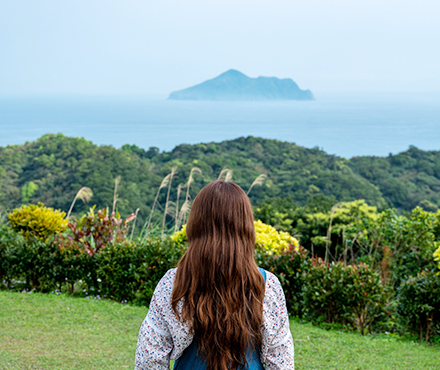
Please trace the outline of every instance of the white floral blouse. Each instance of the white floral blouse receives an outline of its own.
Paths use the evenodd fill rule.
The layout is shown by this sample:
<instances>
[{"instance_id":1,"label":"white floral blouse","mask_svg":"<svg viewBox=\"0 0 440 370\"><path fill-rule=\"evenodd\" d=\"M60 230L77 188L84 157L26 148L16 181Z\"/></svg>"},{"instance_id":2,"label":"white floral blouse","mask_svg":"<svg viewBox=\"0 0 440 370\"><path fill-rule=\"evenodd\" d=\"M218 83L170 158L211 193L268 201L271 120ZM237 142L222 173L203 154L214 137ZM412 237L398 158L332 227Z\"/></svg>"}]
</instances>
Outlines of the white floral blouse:
<instances>
[{"instance_id":1,"label":"white floral blouse","mask_svg":"<svg viewBox=\"0 0 440 370\"><path fill-rule=\"evenodd\" d=\"M171 309L171 297L176 269L171 269L164 276L156 287L147 316L140 328L135 361L135 370L168 370L170 365L170 359L178 359L186 348L192 343L193 337L187 324L179 321ZM292 336L289 327L289 323L284 294L280 283L276 276L266 271L266 278L265 295L263 305L263 320L262 333L263 343L260 355L261 361L266 370L294 370L294 349ZM182 305L181 301L177 308L180 313Z\"/></svg>"}]
</instances>

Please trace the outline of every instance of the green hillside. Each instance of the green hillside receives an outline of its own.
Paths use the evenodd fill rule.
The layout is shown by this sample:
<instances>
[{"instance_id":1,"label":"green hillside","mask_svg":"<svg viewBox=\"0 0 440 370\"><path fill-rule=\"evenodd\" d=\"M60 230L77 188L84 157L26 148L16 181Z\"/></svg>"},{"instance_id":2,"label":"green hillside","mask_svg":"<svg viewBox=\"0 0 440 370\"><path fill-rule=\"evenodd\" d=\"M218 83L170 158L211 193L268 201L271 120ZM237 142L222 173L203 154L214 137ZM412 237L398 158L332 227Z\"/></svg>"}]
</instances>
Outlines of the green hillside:
<instances>
[{"instance_id":1,"label":"green hillside","mask_svg":"<svg viewBox=\"0 0 440 370\"><path fill-rule=\"evenodd\" d=\"M139 207L139 224L143 223L147 217L162 179L177 165L177 172L171 187L170 200L176 201L177 186L187 182L191 167L200 167L202 175L196 174L190 188L190 196L194 197L204 184L217 178L224 167L233 170L232 179L247 191L257 176L263 173L268 177L262 186L255 186L249 194L254 204L267 198L289 198L300 205L305 204L312 195L321 194L332 198L335 202L362 199L373 205L383 206L390 205L400 210L409 210L420 204L428 210L435 210L440 204L440 151L423 151L413 147L402 153L385 157L356 157L349 160L326 153L316 148L308 149L291 143L252 137L240 138L230 141L192 145L179 145L169 152L160 152L156 147L145 150L133 145L124 145L120 150L109 146L98 146L82 138L70 138L60 134L44 136L34 142L0 148L0 205L7 210L25 203L42 202L46 205L67 211L77 191L83 186L91 188L94 194L88 205L78 202L73 211L77 213L82 212L95 203L99 207L112 206L115 177L121 176L117 208L123 216L133 212ZM167 191L163 188L159 196L159 213L164 206ZM184 188L180 200L181 204L187 194Z\"/></svg>"}]
</instances>

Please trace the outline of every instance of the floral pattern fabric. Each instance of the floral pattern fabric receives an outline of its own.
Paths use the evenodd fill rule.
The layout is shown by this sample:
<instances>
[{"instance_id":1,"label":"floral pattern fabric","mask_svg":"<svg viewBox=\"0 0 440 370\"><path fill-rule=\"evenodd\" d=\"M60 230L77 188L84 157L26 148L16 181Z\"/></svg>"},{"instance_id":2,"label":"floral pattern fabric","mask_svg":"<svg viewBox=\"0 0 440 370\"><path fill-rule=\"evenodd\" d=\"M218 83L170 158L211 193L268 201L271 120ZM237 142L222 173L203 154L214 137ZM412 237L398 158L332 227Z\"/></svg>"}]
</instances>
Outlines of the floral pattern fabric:
<instances>
[{"instance_id":1,"label":"floral pattern fabric","mask_svg":"<svg viewBox=\"0 0 440 370\"><path fill-rule=\"evenodd\" d=\"M187 324L179 321L171 308L171 297L176 269L171 269L166 273L157 286L153 295L148 313L140 328L135 361L135 370L168 370L170 365L170 359L174 360L180 357L185 349L192 343L193 337ZM260 358L266 370L294 370L294 349L292 336L289 327L289 322L284 293L278 279L271 272L266 272L266 278L265 295L263 305L263 323L261 331L263 342ZM182 302L177 307L178 312L181 312Z\"/></svg>"}]
</instances>

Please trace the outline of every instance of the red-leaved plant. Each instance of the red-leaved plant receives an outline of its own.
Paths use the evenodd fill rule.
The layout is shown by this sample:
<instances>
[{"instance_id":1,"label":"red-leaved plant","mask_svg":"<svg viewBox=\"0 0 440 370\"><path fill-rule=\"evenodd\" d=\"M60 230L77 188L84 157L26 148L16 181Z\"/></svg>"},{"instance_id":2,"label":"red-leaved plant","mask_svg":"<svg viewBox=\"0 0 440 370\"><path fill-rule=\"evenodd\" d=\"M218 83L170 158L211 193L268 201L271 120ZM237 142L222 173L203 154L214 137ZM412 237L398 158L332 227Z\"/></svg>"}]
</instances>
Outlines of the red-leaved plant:
<instances>
[{"instance_id":1,"label":"red-leaved plant","mask_svg":"<svg viewBox=\"0 0 440 370\"><path fill-rule=\"evenodd\" d=\"M68 226L72 233L72 235L68 235L69 239L82 244L85 249L90 256L94 256L95 254L100 252L103 247L109 244L116 243L123 241L128 232L128 222L134 220L136 216L133 214L129 215L125 220L121 218L118 212L110 214L107 208L101 209L94 213L94 207L92 207L87 215L85 215L77 221L68 223Z\"/></svg>"}]
</instances>

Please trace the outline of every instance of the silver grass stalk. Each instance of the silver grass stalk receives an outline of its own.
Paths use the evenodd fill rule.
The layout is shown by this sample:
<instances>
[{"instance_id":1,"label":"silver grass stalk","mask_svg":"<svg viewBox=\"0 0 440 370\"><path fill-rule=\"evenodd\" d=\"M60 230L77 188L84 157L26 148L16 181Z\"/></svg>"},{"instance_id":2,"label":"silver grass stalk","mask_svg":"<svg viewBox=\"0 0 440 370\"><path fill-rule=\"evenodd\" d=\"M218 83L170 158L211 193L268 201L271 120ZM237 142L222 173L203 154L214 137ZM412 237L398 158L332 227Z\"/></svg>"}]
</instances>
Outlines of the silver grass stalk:
<instances>
[{"instance_id":1,"label":"silver grass stalk","mask_svg":"<svg viewBox=\"0 0 440 370\"><path fill-rule=\"evenodd\" d=\"M225 167L225 168L222 169L219 175L217 180L218 180L222 179L225 174L227 176L228 171L230 171L230 169L229 169Z\"/></svg>"},{"instance_id":2,"label":"silver grass stalk","mask_svg":"<svg viewBox=\"0 0 440 370\"><path fill-rule=\"evenodd\" d=\"M187 200L189 201L185 201L181 208L179 214L178 223L178 227L179 229L181 225L183 220L185 220L186 216L190 211L191 207L191 201Z\"/></svg>"},{"instance_id":3,"label":"silver grass stalk","mask_svg":"<svg viewBox=\"0 0 440 370\"><path fill-rule=\"evenodd\" d=\"M132 240L135 228L137 216L140 209L138 207L135 212L135 217L133 222L132 233L131 231L130 241Z\"/></svg>"},{"instance_id":4,"label":"silver grass stalk","mask_svg":"<svg viewBox=\"0 0 440 370\"><path fill-rule=\"evenodd\" d=\"M172 201L169 201L168 204L167 211L166 209L166 214L172 217L173 218L175 217L176 203Z\"/></svg>"},{"instance_id":5,"label":"silver grass stalk","mask_svg":"<svg viewBox=\"0 0 440 370\"><path fill-rule=\"evenodd\" d=\"M80 199L85 203L86 203L90 200L93 195L93 193L91 189L87 187L82 187L77 193L74 198L67 215L67 218L68 220L75 204L77 199L79 198Z\"/></svg>"},{"instance_id":6,"label":"silver grass stalk","mask_svg":"<svg viewBox=\"0 0 440 370\"><path fill-rule=\"evenodd\" d=\"M248 195L253 187L258 185L259 186L263 185L264 181L266 180L267 176L266 174L260 174L253 182L250 187L248 191L247 190L247 195Z\"/></svg>"},{"instance_id":7,"label":"silver grass stalk","mask_svg":"<svg viewBox=\"0 0 440 370\"><path fill-rule=\"evenodd\" d=\"M168 176L165 176L160 185L157 192L150 214L146 229L146 235L148 235L148 231L151 224L151 221L155 206L157 202L158 197L161 189L167 186L169 182L170 178L170 174L166 175Z\"/></svg>"},{"instance_id":8,"label":"silver grass stalk","mask_svg":"<svg viewBox=\"0 0 440 370\"><path fill-rule=\"evenodd\" d=\"M226 172L225 182L231 181L233 172L233 170L228 170L227 174Z\"/></svg>"},{"instance_id":9,"label":"silver grass stalk","mask_svg":"<svg viewBox=\"0 0 440 370\"><path fill-rule=\"evenodd\" d=\"M184 185L186 188L187 189L186 192L185 202L190 202L190 186L193 181L194 177L194 174L198 174L202 175L202 171L201 169L197 167L193 167L190 172L189 179L188 177L188 182ZM180 214L178 218L179 222L178 221L177 229L180 228L180 225L182 221L184 222L186 218L187 214L185 214L184 213L183 218L181 214Z\"/></svg>"},{"instance_id":10,"label":"silver grass stalk","mask_svg":"<svg viewBox=\"0 0 440 370\"><path fill-rule=\"evenodd\" d=\"M171 188L172 180L174 176L177 172L177 166L173 166L170 174L170 178L168 186L168 190L167 195L165 207L163 219L162 229L161 236L163 237L165 225L166 215L167 217L167 211L169 203L169 197Z\"/></svg>"},{"instance_id":11,"label":"silver grass stalk","mask_svg":"<svg viewBox=\"0 0 440 370\"><path fill-rule=\"evenodd\" d=\"M187 189L185 201L188 201L189 199L189 194L190 186L193 181L194 177L194 174L197 173L201 175L202 175L202 171L201 169L197 167L193 167L190 172L189 178L187 183L186 186Z\"/></svg>"},{"instance_id":12,"label":"silver grass stalk","mask_svg":"<svg viewBox=\"0 0 440 370\"><path fill-rule=\"evenodd\" d=\"M118 194L117 192L119 184L121 180L121 176L117 176L115 180L114 195L113 200L112 215L115 211L116 204L118 200Z\"/></svg>"},{"instance_id":13,"label":"silver grass stalk","mask_svg":"<svg viewBox=\"0 0 440 370\"><path fill-rule=\"evenodd\" d=\"M332 225L333 216L337 209L341 204L342 203L338 203L334 205L331 210L329 227L327 231L326 245L325 260L326 264L328 262L329 254L330 254L329 247L330 247L329 244L331 239L331 235Z\"/></svg>"},{"instance_id":14,"label":"silver grass stalk","mask_svg":"<svg viewBox=\"0 0 440 370\"><path fill-rule=\"evenodd\" d=\"M174 214L175 222L175 227L174 232L176 233L178 229L179 208L179 202L181 190L184 185L183 184L179 184L177 190L177 199L175 205L175 216Z\"/></svg>"}]
</instances>

